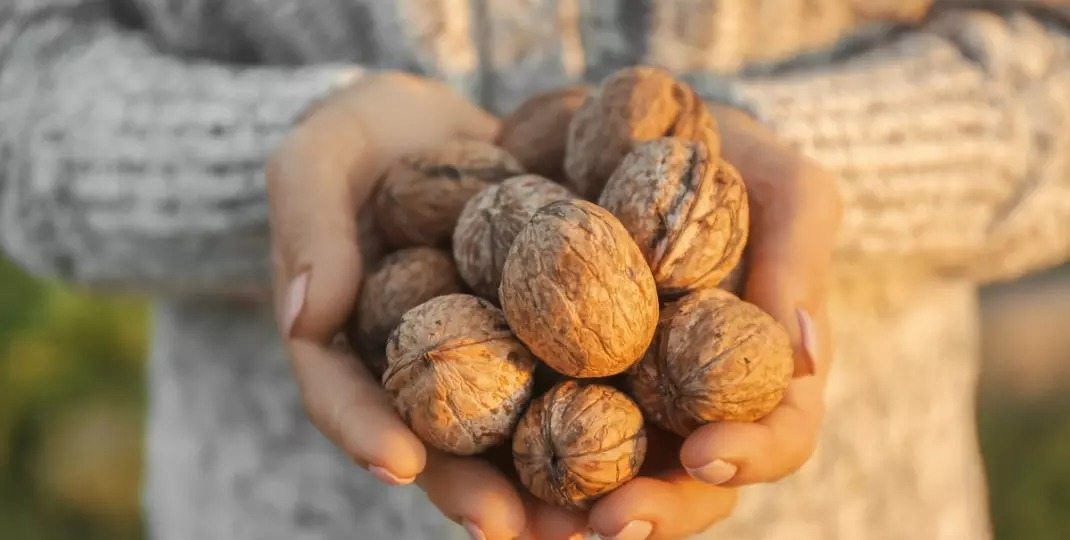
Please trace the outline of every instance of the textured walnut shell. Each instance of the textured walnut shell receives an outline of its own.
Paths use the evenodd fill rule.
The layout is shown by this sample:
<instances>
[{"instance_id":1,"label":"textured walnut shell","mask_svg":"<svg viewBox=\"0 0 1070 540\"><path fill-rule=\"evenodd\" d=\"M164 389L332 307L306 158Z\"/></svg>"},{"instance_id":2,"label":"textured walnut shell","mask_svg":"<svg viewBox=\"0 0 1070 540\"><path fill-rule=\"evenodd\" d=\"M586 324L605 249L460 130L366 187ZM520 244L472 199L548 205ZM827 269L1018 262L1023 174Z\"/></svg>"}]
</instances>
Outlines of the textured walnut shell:
<instances>
[{"instance_id":1,"label":"textured walnut shell","mask_svg":"<svg viewBox=\"0 0 1070 540\"><path fill-rule=\"evenodd\" d=\"M485 300L466 294L453 294L432 299L407 312L389 338L386 350L388 366L383 376L383 383L403 419L422 440L442 450L461 455L475 454L507 440L531 395L535 362L530 352L512 334L501 311Z\"/></svg>"},{"instance_id":2,"label":"textured walnut shell","mask_svg":"<svg viewBox=\"0 0 1070 540\"><path fill-rule=\"evenodd\" d=\"M527 171L560 181L565 178L563 167L569 125L575 113L582 104L590 91L590 86L577 85L536 95L523 103L512 113L503 119L498 141L499 145L515 157Z\"/></svg>"},{"instance_id":3,"label":"textured walnut shell","mask_svg":"<svg viewBox=\"0 0 1070 540\"><path fill-rule=\"evenodd\" d=\"M390 244L397 247L420 245L435 246L444 244L449 240L458 218L466 202L480 190L491 184L524 172L516 160L502 149L484 142L458 139L433 150L406 156L391 165L381 180L374 201L375 216L381 230Z\"/></svg>"},{"instance_id":4,"label":"textured walnut shell","mask_svg":"<svg viewBox=\"0 0 1070 540\"><path fill-rule=\"evenodd\" d=\"M624 157L639 143L658 138L668 136L703 142L709 147L711 155L718 156L720 151L720 140L715 122L701 98L687 85L674 79L666 71L648 67L633 67L618 71L606 78L577 111L570 125L565 160L565 170L574 191L582 197L592 200L597 199L604 185Z\"/></svg>"},{"instance_id":5,"label":"textured walnut shell","mask_svg":"<svg viewBox=\"0 0 1070 540\"><path fill-rule=\"evenodd\" d=\"M598 497L615 489L636 475L645 457L647 440L641 412L634 402L623 393L609 386L568 381L556 385L532 403L518 425L513 440L514 463L522 483L537 497L552 504L574 509L585 509Z\"/></svg>"},{"instance_id":6,"label":"textured walnut shell","mask_svg":"<svg viewBox=\"0 0 1070 540\"><path fill-rule=\"evenodd\" d=\"M438 296L461 292L462 286L451 257L441 250L425 247L415 247L401 250L384 257L364 281L358 301L355 322L350 328L348 335L350 342L377 376L381 376L386 367L384 348L390 333L398 324L405 313L413 307Z\"/></svg>"},{"instance_id":7,"label":"textured walnut shell","mask_svg":"<svg viewBox=\"0 0 1070 540\"><path fill-rule=\"evenodd\" d=\"M602 377L622 372L637 361L650 343L659 317L655 283L641 253L624 228L609 212L591 203L577 199L551 203L538 211L516 238L506 260L499 292L502 307L513 330L535 355L559 372L574 377Z\"/></svg>"},{"instance_id":8,"label":"textured walnut shell","mask_svg":"<svg viewBox=\"0 0 1070 540\"><path fill-rule=\"evenodd\" d=\"M664 297L677 297L695 289L713 287L720 283L738 263L747 240L749 215L746 192L743 182L734 168L722 159L710 155L704 144L672 138L662 138L639 145L621 163L610 179L598 202L617 217L633 237L651 268L660 294Z\"/></svg>"},{"instance_id":9,"label":"textured walnut shell","mask_svg":"<svg viewBox=\"0 0 1070 540\"><path fill-rule=\"evenodd\" d=\"M505 260L514 239L539 208L555 201L573 198L567 188L538 175L522 175L488 187L481 191L467 203L459 219L453 235L453 254L460 274L464 280L477 294L493 301L498 300L498 289Z\"/></svg>"},{"instance_id":10,"label":"textured walnut shell","mask_svg":"<svg viewBox=\"0 0 1070 540\"><path fill-rule=\"evenodd\" d=\"M793 370L792 348L785 329L761 309L719 289L708 289L693 293L666 307L663 312L657 335L647 355L629 372L632 394L649 420L684 437L703 423L723 421L751 422L762 418L780 402Z\"/></svg>"}]
</instances>

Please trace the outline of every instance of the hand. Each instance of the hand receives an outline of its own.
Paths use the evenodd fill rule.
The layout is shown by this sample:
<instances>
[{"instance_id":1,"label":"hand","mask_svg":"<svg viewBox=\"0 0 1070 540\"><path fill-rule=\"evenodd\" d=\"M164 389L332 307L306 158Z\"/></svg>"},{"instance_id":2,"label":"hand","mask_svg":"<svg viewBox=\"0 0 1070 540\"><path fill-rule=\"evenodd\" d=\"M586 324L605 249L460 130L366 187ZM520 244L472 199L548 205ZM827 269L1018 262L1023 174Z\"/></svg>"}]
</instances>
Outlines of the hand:
<instances>
[{"instance_id":1,"label":"hand","mask_svg":"<svg viewBox=\"0 0 1070 540\"><path fill-rule=\"evenodd\" d=\"M736 501L735 486L778 480L799 468L810 456L816 443L823 414L823 396L831 353L825 305L826 276L841 211L836 179L817 165L776 140L774 135L738 110L712 106L722 132L724 158L738 168L747 185L751 214L748 266L743 297L767 311L787 328L795 350L796 372L779 407L757 423L714 423L701 427L683 440L655 429L651 430L647 460L640 475L598 502L590 511L589 525L598 535L630 540L680 538L706 529L729 514Z\"/></svg>"},{"instance_id":2,"label":"hand","mask_svg":"<svg viewBox=\"0 0 1070 540\"><path fill-rule=\"evenodd\" d=\"M522 498L510 481L485 459L455 457L427 449L399 418L378 382L352 354L330 346L353 308L361 281L362 261L356 219L383 167L405 153L437 145L459 136L491 141L497 132L497 120L461 98L440 83L400 74L368 75L314 107L269 160L267 175L271 214L275 301L279 326L311 422L358 464L389 485L417 482L446 517L479 529L486 539L515 538L525 529L527 514L538 514L543 506ZM552 526L555 516L570 516L553 510L544 521Z\"/></svg>"}]
</instances>

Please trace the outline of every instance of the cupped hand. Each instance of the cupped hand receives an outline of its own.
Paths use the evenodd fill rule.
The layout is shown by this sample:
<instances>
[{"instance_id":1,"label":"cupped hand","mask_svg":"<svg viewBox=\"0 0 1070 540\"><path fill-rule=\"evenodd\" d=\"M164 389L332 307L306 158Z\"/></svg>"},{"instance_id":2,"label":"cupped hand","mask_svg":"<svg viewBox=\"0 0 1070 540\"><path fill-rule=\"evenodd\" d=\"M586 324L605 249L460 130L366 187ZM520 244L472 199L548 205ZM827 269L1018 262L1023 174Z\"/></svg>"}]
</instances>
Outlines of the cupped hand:
<instances>
[{"instance_id":1,"label":"cupped hand","mask_svg":"<svg viewBox=\"0 0 1070 540\"><path fill-rule=\"evenodd\" d=\"M528 523L539 522L541 528L583 530L582 518L548 508L520 495L513 483L486 459L450 456L425 447L400 419L378 382L352 353L331 345L355 305L363 268L357 217L383 168L401 155L461 137L492 140L498 128L497 120L439 83L407 75L388 73L366 76L314 106L268 161L267 176L271 218L276 316L307 411L313 423L355 462L389 485L417 482L446 517L466 525L475 536L493 540L520 536Z\"/></svg>"},{"instance_id":2,"label":"cupped hand","mask_svg":"<svg viewBox=\"0 0 1070 540\"><path fill-rule=\"evenodd\" d=\"M810 457L816 444L823 413L823 399L831 349L825 305L826 277L841 211L836 179L817 164L783 144L769 131L740 111L716 106L712 108L721 129L724 158L738 168L746 184L752 216L743 297L768 312L787 328L795 350L795 374L779 407L756 423L723 422L704 425L683 440L653 428L648 459L639 476L596 503L589 515L590 528L602 537L624 540L681 538L704 530L730 514L736 500L735 486L778 480L796 470Z\"/></svg>"}]
</instances>

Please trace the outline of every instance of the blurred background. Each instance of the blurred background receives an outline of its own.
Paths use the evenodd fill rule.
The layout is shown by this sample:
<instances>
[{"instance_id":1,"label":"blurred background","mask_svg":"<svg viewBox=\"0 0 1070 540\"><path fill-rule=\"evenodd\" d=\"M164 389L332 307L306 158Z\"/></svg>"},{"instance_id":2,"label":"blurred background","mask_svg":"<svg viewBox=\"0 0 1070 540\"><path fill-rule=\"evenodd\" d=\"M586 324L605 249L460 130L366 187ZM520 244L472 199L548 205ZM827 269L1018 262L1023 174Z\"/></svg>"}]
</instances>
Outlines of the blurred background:
<instances>
[{"instance_id":1,"label":"blurred background","mask_svg":"<svg viewBox=\"0 0 1070 540\"><path fill-rule=\"evenodd\" d=\"M7 539L134 539L143 537L138 504L145 398L143 386L148 322L146 304L138 299L93 296L30 278L0 258L0 537ZM980 436L989 476L991 510L998 539L1070 539L1070 265L1016 283L988 288L982 293L984 370L978 413Z\"/></svg>"}]
</instances>

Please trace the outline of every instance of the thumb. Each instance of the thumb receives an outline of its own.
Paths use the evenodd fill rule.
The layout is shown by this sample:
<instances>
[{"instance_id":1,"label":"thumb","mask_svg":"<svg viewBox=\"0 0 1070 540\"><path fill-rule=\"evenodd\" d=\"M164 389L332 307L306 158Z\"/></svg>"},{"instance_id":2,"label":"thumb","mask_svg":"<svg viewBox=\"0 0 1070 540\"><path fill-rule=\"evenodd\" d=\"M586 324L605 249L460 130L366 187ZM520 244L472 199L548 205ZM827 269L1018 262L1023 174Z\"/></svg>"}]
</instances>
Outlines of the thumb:
<instances>
[{"instance_id":1,"label":"thumb","mask_svg":"<svg viewBox=\"0 0 1070 540\"><path fill-rule=\"evenodd\" d=\"M749 266L744 291L745 299L759 306L786 327L796 352L796 375L813 374L817 364L829 356L828 348L820 345L828 341L824 312L826 278L842 209L835 177L779 140L773 133L742 112L727 107L711 106L724 135L723 156L741 172L747 189L750 218L750 230L747 253Z\"/></svg>"},{"instance_id":2,"label":"thumb","mask_svg":"<svg viewBox=\"0 0 1070 540\"><path fill-rule=\"evenodd\" d=\"M354 305L361 280L362 259L358 243L356 201L346 177L348 172L345 166L322 159L304 159L299 156L305 151L299 147L285 150L269 164L268 179L273 247L273 259L277 320L280 332L285 339L300 338L322 344L328 343L343 325Z\"/></svg>"},{"instance_id":3,"label":"thumb","mask_svg":"<svg viewBox=\"0 0 1070 540\"><path fill-rule=\"evenodd\" d=\"M828 272L838 219L838 199L832 179L816 169L802 167L783 171L776 190L762 190L760 181L754 182L756 189L752 189L750 256L744 297L770 314L787 329L795 351L795 376L814 374L830 353L821 343L825 342L824 311Z\"/></svg>"}]
</instances>

